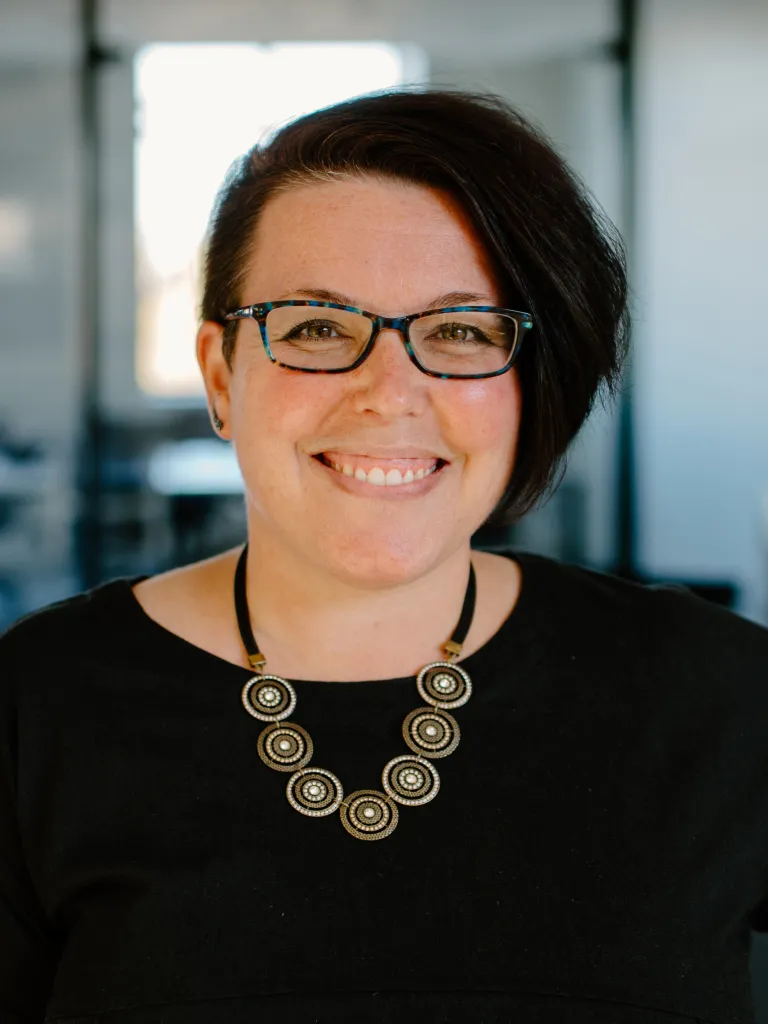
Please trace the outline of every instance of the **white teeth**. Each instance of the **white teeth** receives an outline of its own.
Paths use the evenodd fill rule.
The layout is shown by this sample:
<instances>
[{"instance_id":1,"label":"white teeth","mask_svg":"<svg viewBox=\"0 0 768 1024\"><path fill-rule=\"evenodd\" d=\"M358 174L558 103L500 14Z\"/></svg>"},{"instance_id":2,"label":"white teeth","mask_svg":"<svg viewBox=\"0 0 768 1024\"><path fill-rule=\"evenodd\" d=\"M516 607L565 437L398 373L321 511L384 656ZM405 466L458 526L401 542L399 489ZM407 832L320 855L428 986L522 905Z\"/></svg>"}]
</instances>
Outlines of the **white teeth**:
<instances>
[{"instance_id":1,"label":"white teeth","mask_svg":"<svg viewBox=\"0 0 768 1024\"><path fill-rule=\"evenodd\" d=\"M415 471L409 469L402 473L398 468L393 468L387 471L380 467L374 467L367 472L359 466L356 470L350 463L337 463L328 458L328 464L336 471L344 475L352 477L362 482L366 482L375 486L397 486L425 478L437 470L437 464L427 470L420 468Z\"/></svg>"}]
</instances>

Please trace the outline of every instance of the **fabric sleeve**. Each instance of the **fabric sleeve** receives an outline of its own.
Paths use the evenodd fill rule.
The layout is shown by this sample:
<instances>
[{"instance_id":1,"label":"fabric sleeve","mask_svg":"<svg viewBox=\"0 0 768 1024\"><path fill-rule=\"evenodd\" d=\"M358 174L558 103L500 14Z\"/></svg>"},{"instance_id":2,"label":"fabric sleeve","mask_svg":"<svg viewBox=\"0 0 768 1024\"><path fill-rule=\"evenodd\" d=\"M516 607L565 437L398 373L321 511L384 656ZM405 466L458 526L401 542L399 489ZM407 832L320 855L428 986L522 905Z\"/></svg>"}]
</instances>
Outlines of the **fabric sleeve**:
<instances>
[{"instance_id":1,"label":"fabric sleeve","mask_svg":"<svg viewBox=\"0 0 768 1024\"><path fill-rule=\"evenodd\" d=\"M13 694L16 669L15 642L11 632L0 638L0 1020L5 1024L42 1024L56 968L58 950L43 907L35 889L25 861L16 808L15 784L16 716Z\"/></svg>"}]
</instances>

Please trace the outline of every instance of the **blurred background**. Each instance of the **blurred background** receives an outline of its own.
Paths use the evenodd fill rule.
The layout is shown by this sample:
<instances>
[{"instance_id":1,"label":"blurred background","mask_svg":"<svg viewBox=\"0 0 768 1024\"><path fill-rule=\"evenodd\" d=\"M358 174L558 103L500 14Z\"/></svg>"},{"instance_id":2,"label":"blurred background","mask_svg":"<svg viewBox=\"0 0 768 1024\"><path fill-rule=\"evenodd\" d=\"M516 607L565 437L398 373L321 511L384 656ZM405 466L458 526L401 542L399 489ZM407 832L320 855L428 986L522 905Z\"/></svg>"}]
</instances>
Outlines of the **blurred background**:
<instances>
[{"instance_id":1,"label":"blurred background","mask_svg":"<svg viewBox=\"0 0 768 1024\"><path fill-rule=\"evenodd\" d=\"M244 537L243 497L230 447L212 436L194 361L198 269L204 229L216 188L233 158L287 119L340 99L405 82L494 90L538 121L624 234L630 251L634 317L634 354L619 405L597 408L575 446L564 481L551 501L511 530L482 530L476 546L514 546L643 580L679 582L749 618L768 624L768 297L765 241L768 236L768 0L276 0L0 0L0 628L29 611L115 576L149 574L217 552ZM755 986L763 1022L768 1020L768 957L762 935L755 946Z\"/></svg>"},{"instance_id":2,"label":"blurred background","mask_svg":"<svg viewBox=\"0 0 768 1024\"><path fill-rule=\"evenodd\" d=\"M243 539L243 498L231 448L212 435L193 356L201 243L214 194L231 160L283 122L303 112L360 93L408 82L486 89L502 94L541 125L624 234L630 251L634 314L634 353L621 402L607 410L599 404L573 450L567 475L553 499L514 528L479 532L477 547L515 546L640 579L678 581L752 619L768 624L768 370L765 239L768 235L768 1L751 0L291 0L0 0L0 627L39 606L118 575L150 574L218 551Z\"/></svg>"}]
</instances>

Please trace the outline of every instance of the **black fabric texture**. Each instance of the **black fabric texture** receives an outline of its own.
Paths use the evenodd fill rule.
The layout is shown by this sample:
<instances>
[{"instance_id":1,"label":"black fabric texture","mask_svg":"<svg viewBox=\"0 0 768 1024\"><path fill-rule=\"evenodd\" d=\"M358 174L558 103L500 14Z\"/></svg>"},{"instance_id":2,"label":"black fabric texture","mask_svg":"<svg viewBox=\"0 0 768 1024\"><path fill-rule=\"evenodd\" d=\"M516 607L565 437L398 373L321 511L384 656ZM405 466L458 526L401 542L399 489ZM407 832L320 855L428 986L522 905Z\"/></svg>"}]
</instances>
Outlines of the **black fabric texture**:
<instances>
[{"instance_id":1,"label":"black fabric texture","mask_svg":"<svg viewBox=\"0 0 768 1024\"><path fill-rule=\"evenodd\" d=\"M462 731L457 751L434 762L442 782L435 800L418 807L402 807L392 836L362 843L344 831L338 812L320 819L298 814L285 797L289 773L271 771L256 753L262 724L244 711L240 692L252 674L166 631L146 615L130 588L137 580L119 579L25 617L0 638L0 1021L4 1024L328 1024L372 1022L476 1024L674 1024L685 1021L745 1024L755 1021L749 973L751 929L768 931L768 630L676 588L643 586L525 552L507 552L522 566L523 586L517 606L493 638L461 663L474 681L472 699L452 712ZM412 677L349 683L297 680L294 720L311 734L315 752L311 764L338 774L346 791L381 787L382 767L407 749L400 732L406 713L423 704Z\"/></svg>"}]
</instances>

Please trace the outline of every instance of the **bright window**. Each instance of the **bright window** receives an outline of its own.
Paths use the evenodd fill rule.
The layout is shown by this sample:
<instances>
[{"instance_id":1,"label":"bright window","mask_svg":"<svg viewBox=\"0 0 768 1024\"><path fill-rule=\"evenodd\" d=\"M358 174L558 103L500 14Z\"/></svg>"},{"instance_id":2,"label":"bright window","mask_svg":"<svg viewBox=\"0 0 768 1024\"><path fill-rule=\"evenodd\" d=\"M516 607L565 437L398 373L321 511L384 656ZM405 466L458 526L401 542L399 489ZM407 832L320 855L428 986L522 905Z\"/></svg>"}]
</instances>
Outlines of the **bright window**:
<instances>
[{"instance_id":1,"label":"bright window","mask_svg":"<svg viewBox=\"0 0 768 1024\"><path fill-rule=\"evenodd\" d=\"M138 112L135 192L138 308L137 319L136 376L142 389L156 396L181 397L203 394L194 349L200 293L202 243L215 194L233 160L281 124L299 115L357 95L401 84L425 81L426 63L419 49L378 43L287 43L270 45L151 45L137 54L135 74Z\"/></svg>"}]
</instances>

